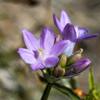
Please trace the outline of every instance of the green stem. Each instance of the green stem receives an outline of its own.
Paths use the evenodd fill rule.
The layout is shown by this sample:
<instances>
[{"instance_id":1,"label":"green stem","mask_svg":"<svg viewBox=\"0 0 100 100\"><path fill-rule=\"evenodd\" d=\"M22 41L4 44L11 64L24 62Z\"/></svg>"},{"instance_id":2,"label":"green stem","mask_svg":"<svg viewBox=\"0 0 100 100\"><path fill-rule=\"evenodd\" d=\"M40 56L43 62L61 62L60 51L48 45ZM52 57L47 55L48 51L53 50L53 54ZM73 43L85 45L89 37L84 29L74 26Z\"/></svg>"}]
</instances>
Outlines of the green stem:
<instances>
[{"instance_id":1,"label":"green stem","mask_svg":"<svg viewBox=\"0 0 100 100\"><path fill-rule=\"evenodd\" d=\"M57 83L55 83L53 84L54 88L55 88L64 94L71 98L71 100L80 100L80 99L71 89Z\"/></svg>"},{"instance_id":2,"label":"green stem","mask_svg":"<svg viewBox=\"0 0 100 100\"><path fill-rule=\"evenodd\" d=\"M42 96L41 100L47 100L50 93L50 92L52 85L53 84L48 83L46 87Z\"/></svg>"},{"instance_id":3,"label":"green stem","mask_svg":"<svg viewBox=\"0 0 100 100\"><path fill-rule=\"evenodd\" d=\"M71 85L72 89L76 89L77 87L76 81L75 78L71 78L69 81Z\"/></svg>"},{"instance_id":4,"label":"green stem","mask_svg":"<svg viewBox=\"0 0 100 100\"><path fill-rule=\"evenodd\" d=\"M92 67L90 67L89 76L89 89L92 90L95 88L94 77L94 75Z\"/></svg>"}]
</instances>

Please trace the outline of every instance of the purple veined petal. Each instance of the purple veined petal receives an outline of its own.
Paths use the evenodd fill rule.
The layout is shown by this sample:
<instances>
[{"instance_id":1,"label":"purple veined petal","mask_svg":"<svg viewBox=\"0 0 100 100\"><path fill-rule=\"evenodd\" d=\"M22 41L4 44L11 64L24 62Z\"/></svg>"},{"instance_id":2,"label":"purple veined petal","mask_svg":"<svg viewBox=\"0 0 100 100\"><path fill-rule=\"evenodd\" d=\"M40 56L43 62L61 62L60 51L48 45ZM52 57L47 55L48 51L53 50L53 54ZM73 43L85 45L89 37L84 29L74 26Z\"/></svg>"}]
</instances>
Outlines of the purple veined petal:
<instances>
[{"instance_id":1,"label":"purple veined petal","mask_svg":"<svg viewBox=\"0 0 100 100\"><path fill-rule=\"evenodd\" d=\"M73 64L69 67L70 68L66 70L65 76L70 77L76 76L77 75L82 72L86 69L88 68L91 63L91 61L87 58L83 58L81 59L74 64Z\"/></svg>"},{"instance_id":2,"label":"purple veined petal","mask_svg":"<svg viewBox=\"0 0 100 100\"><path fill-rule=\"evenodd\" d=\"M77 41L84 39L88 39L96 37L99 35L98 33L94 34L89 34L87 29L85 28L80 27L76 26L75 25L75 29L77 36Z\"/></svg>"},{"instance_id":3,"label":"purple veined petal","mask_svg":"<svg viewBox=\"0 0 100 100\"><path fill-rule=\"evenodd\" d=\"M63 40L61 41L60 41L54 45L52 49L51 50L50 54L53 55L58 56L63 53L66 47L69 46L70 42L69 40Z\"/></svg>"},{"instance_id":4,"label":"purple veined petal","mask_svg":"<svg viewBox=\"0 0 100 100\"><path fill-rule=\"evenodd\" d=\"M38 59L39 55L39 52L37 51L33 51L35 59Z\"/></svg>"},{"instance_id":5,"label":"purple veined petal","mask_svg":"<svg viewBox=\"0 0 100 100\"><path fill-rule=\"evenodd\" d=\"M89 33L87 32L89 31L85 28L77 26L74 26L76 33L76 37L77 39L84 35L85 34Z\"/></svg>"},{"instance_id":6,"label":"purple veined petal","mask_svg":"<svg viewBox=\"0 0 100 100\"><path fill-rule=\"evenodd\" d=\"M69 17L65 11L63 10L62 9L60 21L63 28L64 30L64 27L67 25L65 24L71 23L71 21Z\"/></svg>"},{"instance_id":7,"label":"purple veined petal","mask_svg":"<svg viewBox=\"0 0 100 100\"><path fill-rule=\"evenodd\" d=\"M54 13L53 15L53 19L54 23L61 33L63 32L64 27L62 27L62 25Z\"/></svg>"},{"instance_id":8,"label":"purple veined petal","mask_svg":"<svg viewBox=\"0 0 100 100\"><path fill-rule=\"evenodd\" d=\"M28 49L33 50L37 50L38 47L39 49L39 41L35 38L33 34L25 29L22 30L24 41Z\"/></svg>"},{"instance_id":9,"label":"purple veined petal","mask_svg":"<svg viewBox=\"0 0 100 100\"><path fill-rule=\"evenodd\" d=\"M78 40L87 39L89 39L94 38L99 36L99 34L97 33L93 34L85 34L79 37Z\"/></svg>"},{"instance_id":10,"label":"purple veined petal","mask_svg":"<svg viewBox=\"0 0 100 100\"><path fill-rule=\"evenodd\" d=\"M79 32L80 34L79 33L80 36L85 34L88 33L88 29L82 27L78 27Z\"/></svg>"},{"instance_id":11,"label":"purple veined petal","mask_svg":"<svg viewBox=\"0 0 100 100\"><path fill-rule=\"evenodd\" d=\"M35 60L34 53L33 52L27 49L21 48L19 48L18 51L19 54L24 61L29 64L33 64L36 63L36 58Z\"/></svg>"},{"instance_id":12,"label":"purple veined petal","mask_svg":"<svg viewBox=\"0 0 100 100\"><path fill-rule=\"evenodd\" d=\"M52 47L53 47L55 40L55 36L52 30L48 29L49 28L44 28L44 30L42 32L40 41L41 47L45 49L45 50L49 52Z\"/></svg>"},{"instance_id":13,"label":"purple veined petal","mask_svg":"<svg viewBox=\"0 0 100 100\"><path fill-rule=\"evenodd\" d=\"M63 39L68 40L75 42L76 38L77 38L77 34L73 25L71 24L67 24L64 29L63 32Z\"/></svg>"},{"instance_id":14,"label":"purple veined petal","mask_svg":"<svg viewBox=\"0 0 100 100\"><path fill-rule=\"evenodd\" d=\"M44 69L44 66L41 61L38 60L37 63L33 64L31 64L32 71L33 69L34 71Z\"/></svg>"},{"instance_id":15,"label":"purple veined petal","mask_svg":"<svg viewBox=\"0 0 100 100\"><path fill-rule=\"evenodd\" d=\"M54 56L50 56L46 58L44 62L45 63L45 67L49 68L53 67L58 63L59 59L58 57Z\"/></svg>"},{"instance_id":16,"label":"purple veined petal","mask_svg":"<svg viewBox=\"0 0 100 100\"><path fill-rule=\"evenodd\" d=\"M64 51L64 54L69 57L70 56L73 54L74 48L76 43L75 42L71 42L70 41L69 46L66 47Z\"/></svg>"}]
</instances>

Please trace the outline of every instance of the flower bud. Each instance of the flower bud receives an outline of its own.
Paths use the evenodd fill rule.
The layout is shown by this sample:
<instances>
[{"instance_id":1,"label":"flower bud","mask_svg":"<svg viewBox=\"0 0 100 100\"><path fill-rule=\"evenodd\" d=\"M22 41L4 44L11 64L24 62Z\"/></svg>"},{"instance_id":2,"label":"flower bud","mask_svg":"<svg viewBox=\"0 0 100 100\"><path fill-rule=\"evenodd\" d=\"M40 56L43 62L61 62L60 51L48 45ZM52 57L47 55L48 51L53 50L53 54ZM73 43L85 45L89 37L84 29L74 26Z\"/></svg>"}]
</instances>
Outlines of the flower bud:
<instances>
[{"instance_id":1,"label":"flower bud","mask_svg":"<svg viewBox=\"0 0 100 100\"><path fill-rule=\"evenodd\" d=\"M80 50L76 52L72 57L71 55L71 60L72 62L76 62L82 58L83 49L80 49Z\"/></svg>"},{"instance_id":2,"label":"flower bud","mask_svg":"<svg viewBox=\"0 0 100 100\"><path fill-rule=\"evenodd\" d=\"M61 63L59 63L62 68L64 68L66 66L67 60L67 56L63 54L61 57L60 62Z\"/></svg>"},{"instance_id":3,"label":"flower bud","mask_svg":"<svg viewBox=\"0 0 100 100\"><path fill-rule=\"evenodd\" d=\"M59 77L64 75L65 73L65 69L63 68L60 67L62 66L57 66L54 70L54 76Z\"/></svg>"},{"instance_id":4,"label":"flower bud","mask_svg":"<svg viewBox=\"0 0 100 100\"><path fill-rule=\"evenodd\" d=\"M83 71L87 68L88 68L91 63L91 61L87 58L82 58L73 64L66 70L65 75L65 76L70 77L76 76L77 75Z\"/></svg>"}]
</instances>

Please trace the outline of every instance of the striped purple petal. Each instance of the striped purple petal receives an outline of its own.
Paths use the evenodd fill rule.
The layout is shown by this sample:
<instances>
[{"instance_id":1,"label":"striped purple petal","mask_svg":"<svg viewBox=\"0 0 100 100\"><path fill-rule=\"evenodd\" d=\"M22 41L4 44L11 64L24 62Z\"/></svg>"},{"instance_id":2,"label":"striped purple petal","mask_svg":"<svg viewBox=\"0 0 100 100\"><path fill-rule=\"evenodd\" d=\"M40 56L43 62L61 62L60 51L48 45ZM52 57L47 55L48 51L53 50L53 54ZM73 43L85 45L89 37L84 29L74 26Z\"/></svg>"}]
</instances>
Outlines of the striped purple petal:
<instances>
[{"instance_id":1,"label":"striped purple petal","mask_svg":"<svg viewBox=\"0 0 100 100\"><path fill-rule=\"evenodd\" d=\"M71 21L69 17L65 11L63 10L62 9L61 14L60 21L63 28L64 30L64 27L67 25L65 24L71 23Z\"/></svg>"},{"instance_id":2,"label":"striped purple petal","mask_svg":"<svg viewBox=\"0 0 100 100\"><path fill-rule=\"evenodd\" d=\"M28 49L33 50L37 50L38 47L39 49L39 42L34 36L32 33L25 29L23 30L22 30L24 41Z\"/></svg>"},{"instance_id":3,"label":"striped purple petal","mask_svg":"<svg viewBox=\"0 0 100 100\"><path fill-rule=\"evenodd\" d=\"M78 38L78 40L87 39L89 39L97 37L99 34L98 33L96 34L86 34Z\"/></svg>"},{"instance_id":4,"label":"striped purple petal","mask_svg":"<svg viewBox=\"0 0 100 100\"><path fill-rule=\"evenodd\" d=\"M84 39L88 39L96 37L99 35L98 33L94 34L90 34L86 28L77 27L76 25L75 29L77 36L77 41L80 40Z\"/></svg>"},{"instance_id":5,"label":"striped purple petal","mask_svg":"<svg viewBox=\"0 0 100 100\"><path fill-rule=\"evenodd\" d=\"M34 53L33 52L27 49L21 48L19 48L18 51L19 54L24 61L29 64L35 64L36 62L36 58L35 60Z\"/></svg>"},{"instance_id":6,"label":"striped purple petal","mask_svg":"<svg viewBox=\"0 0 100 100\"><path fill-rule=\"evenodd\" d=\"M77 36L74 26L71 24L67 24L64 29L63 32L62 36L63 34L63 39L68 40L75 42L75 41L77 37Z\"/></svg>"},{"instance_id":7,"label":"striped purple petal","mask_svg":"<svg viewBox=\"0 0 100 100\"><path fill-rule=\"evenodd\" d=\"M43 65L41 60L38 60L37 63L33 64L30 65L32 69L32 70L37 71L35 70L40 70L45 68L44 65Z\"/></svg>"},{"instance_id":8,"label":"striped purple petal","mask_svg":"<svg viewBox=\"0 0 100 100\"><path fill-rule=\"evenodd\" d=\"M53 55L58 56L64 52L65 48L66 48L70 45L70 41L68 40L64 40L60 41L54 45L52 49L51 50L50 54Z\"/></svg>"},{"instance_id":9,"label":"striped purple petal","mask_svg":"<svg viewBox=\"0 0 100 100\"><path fill-rule=\"evenodd\" d=\"M46 58L44 62L46 67L49 68L53 67L58 63L59 59L58 57L54 56L50 56Z\"/></svg>"},{"instance_id":10,"label":"striped purple petal","mask_svg":"<svg viewBox=\"0 0 100 100\"><path fill-rule=\"evenodd\" d=\"M45 49L45 50L49 52L52 47L53 47L55 40L55 36L52 30L48 29L49 28L44 28L42 32L40 41L41 47Z\"/></svg>"},{"instance_id":11,"label":"striped purple petal","mask_svg":"<svg viewBox=\"0 0 100 100\"><path fill-rule=\"evenodd\" d=\"M66 24L71 23L70 19L66 12L63 10L62 9L60 20L57 18L55 14L53 14L53 17L54 23L61 33L62 33L64 28L66 25Z\"/></svg>"},{"instance_id":12,"label":"striped purple petal","mask_svg":"<svg viewBox=\"0 0 100 100\"><path fill-rule=\"evenodd\" d=\"M63 28L60 22L56 16L57 15L53 14L53 19L54 23L61 33L63 31L64 27Z\"/></svg>"}]
</instances>

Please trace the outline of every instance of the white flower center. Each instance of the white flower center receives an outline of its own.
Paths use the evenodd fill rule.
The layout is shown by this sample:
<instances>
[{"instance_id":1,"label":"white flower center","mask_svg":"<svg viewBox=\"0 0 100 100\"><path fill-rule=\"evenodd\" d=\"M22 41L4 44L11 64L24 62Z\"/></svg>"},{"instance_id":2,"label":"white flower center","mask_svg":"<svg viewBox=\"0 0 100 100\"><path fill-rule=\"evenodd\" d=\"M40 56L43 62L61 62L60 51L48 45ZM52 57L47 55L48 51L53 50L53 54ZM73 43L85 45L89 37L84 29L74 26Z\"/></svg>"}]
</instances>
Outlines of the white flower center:
<instances>
[{"instance_id":1,"label":"white flower center","mask_svg":"<svg viewBox=\"0 0 100 100\"><path fill-rule=\"evenodd\" d=\"M38 51L40 57L43 57L44 53L42 48L39 48Z\"/></svg>"}]
</instances>

